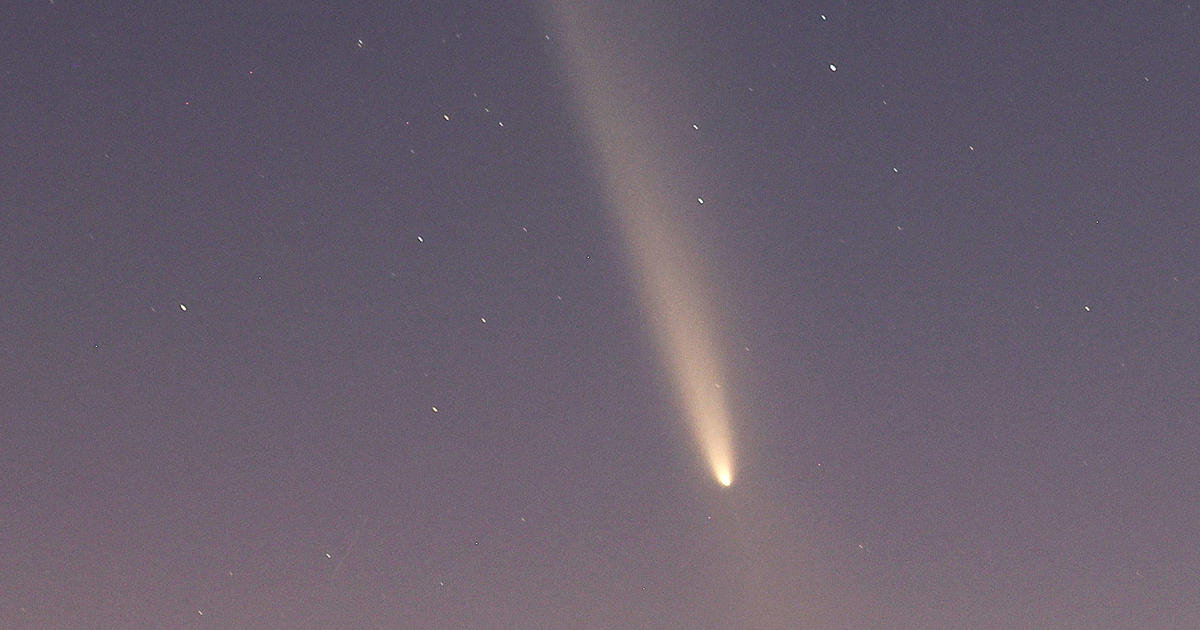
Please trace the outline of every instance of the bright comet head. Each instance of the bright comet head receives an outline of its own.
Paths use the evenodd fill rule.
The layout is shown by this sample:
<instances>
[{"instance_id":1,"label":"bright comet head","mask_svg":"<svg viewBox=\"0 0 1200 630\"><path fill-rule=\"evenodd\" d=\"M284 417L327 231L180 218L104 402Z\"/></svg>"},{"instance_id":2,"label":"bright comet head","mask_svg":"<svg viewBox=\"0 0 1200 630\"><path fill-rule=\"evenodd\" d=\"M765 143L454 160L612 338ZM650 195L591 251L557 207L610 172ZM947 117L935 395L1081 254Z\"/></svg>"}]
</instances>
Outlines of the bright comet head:
<instances>
[{"instance_id":1,"label":"bright comet head","mask_svg":"<svg viewBox=\"0 0 1200 630\"><path fill-rule=\"evenodd\" d=\"M732 472L728 469L720 469L716 471L717 480L723 487L729 487L732 483Z\"/></svg>"}]
</instances>

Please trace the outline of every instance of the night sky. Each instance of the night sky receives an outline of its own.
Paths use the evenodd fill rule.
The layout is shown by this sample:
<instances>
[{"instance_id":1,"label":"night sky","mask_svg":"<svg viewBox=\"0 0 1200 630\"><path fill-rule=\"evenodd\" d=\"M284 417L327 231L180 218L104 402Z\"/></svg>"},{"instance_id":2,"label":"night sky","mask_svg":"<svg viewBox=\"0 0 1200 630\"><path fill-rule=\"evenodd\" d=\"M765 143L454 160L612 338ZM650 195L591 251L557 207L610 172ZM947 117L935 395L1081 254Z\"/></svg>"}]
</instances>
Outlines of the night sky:
<instances>
[{"instance_id":1,"label":"night sky","mask_svg":"<svg viewBox=\"0 0 1200 630\"><path fill-rule=\"evenodd\" d=\"M252 628L717 629L1073 629L1200 628L1200 8L1184 2L996 3L616 2L601 10L528 2L95 2L11 0L0 11L0 624L2 629ZM733 484L717 483L676 378L700 348L716 356L732 434ZM688 256L687 287L647 284L657 265L637 251L670 237ZM670 345L662 334L693 302L708 313L705 342ZM654 218L667 236L640 238L627 221ZM562 14L583 15L572 36ZM650 211L624 203L654 198Z\"/></svg>"}]
</instances>

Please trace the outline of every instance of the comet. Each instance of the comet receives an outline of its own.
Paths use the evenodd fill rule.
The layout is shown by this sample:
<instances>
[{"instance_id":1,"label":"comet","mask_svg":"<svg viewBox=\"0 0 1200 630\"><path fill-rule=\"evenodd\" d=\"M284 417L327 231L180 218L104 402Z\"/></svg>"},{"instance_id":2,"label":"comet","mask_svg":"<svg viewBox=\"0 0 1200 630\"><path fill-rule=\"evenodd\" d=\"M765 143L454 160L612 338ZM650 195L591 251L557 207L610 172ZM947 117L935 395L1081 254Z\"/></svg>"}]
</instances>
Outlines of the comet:
<instances>
[{"instance_id":1,"label":"comet","mask_svg":"<svg viewBox=\"0 0 1200 630\"><path fill-rule=\"evenodd\" d=\"M552 11L561 36L566 72L570 78L581 125L598 161L601 181L638 281L640 301L664 366L668 369L679 405L686 415L692 433L716 481L723 487L731 486L735 475L733 436L715 322L711 312L712 283L708 281L687 218L688 204L704 205L704 196L682 194L680 173L697 170L677 157L662 154L662 131L649 121L657 108L646 100L646 95L661 98L662 81L644 71L646 59L634 52L638 44L630 33L607 28L612 20L589 14L580 1L553 0ZM622 24L637 23L625 15Z\"/></svg>"}]
</instances>

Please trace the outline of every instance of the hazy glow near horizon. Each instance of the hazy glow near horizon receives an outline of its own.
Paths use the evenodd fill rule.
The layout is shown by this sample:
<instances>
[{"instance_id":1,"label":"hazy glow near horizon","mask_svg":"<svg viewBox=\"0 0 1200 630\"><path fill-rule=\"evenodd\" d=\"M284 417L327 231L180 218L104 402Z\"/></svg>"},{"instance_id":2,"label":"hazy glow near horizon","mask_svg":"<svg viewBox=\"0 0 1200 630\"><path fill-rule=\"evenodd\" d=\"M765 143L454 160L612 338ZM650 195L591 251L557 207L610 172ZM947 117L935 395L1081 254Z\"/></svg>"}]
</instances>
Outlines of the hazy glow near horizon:
<instances>
[{"instance_id":1,"label":"hazy glow near horizon","mask_svg":"<svg viewBox=\"0 0 1200 630\"><path fill-rule=\"evenodd\" d=\"M662 358L669 369L679 402L687 413L693 433L718 483L730 487L735 471L730 418L724 392L714 328L704 296L710 292L702 278L695 248L689 247L679 210L689 197L669 192L670 167L682 166L658 155L644 119L646 105L633 97L653 83L654 76L637 76L637 61L620 58L628 41L604 36L605 25L585 16L578 2L554 2L557 17L566 41L564 46L583 124L599 159L605 188L638 275L641 298ZM692 195L691 203L703 203L702 198Z\"/></svg>"}]
</instances>

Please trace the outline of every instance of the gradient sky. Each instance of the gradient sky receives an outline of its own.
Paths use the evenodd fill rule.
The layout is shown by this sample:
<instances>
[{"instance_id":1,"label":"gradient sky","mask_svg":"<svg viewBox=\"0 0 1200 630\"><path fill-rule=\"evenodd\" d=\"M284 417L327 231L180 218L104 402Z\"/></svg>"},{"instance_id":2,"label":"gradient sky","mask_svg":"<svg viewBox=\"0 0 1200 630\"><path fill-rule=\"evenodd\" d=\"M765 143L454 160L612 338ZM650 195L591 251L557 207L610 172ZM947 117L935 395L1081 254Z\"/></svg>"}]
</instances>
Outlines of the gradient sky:
<instances>
[{"instance_id":1,"label":"gradient sky","mask_svg":"<svg viewBox=\"0 0 1200 630\"><path fill-rule=\"evenodd\" d=\"M639 173L689 225L686 241L709 275L699 290L713 313L734 432L737 476L731 488L718 486L693 435L639 292L638 265L617 223L613 185L581 104L580 81L548 5L528 2L13 2L4 5L0 44L0 627L18 629L252 628L779 629L1200 628L1200 9L1184 2L980 3L633 2L596 14L595 33L629 59L626 109L664 169Z\"/></svg>"}]
</instances>

